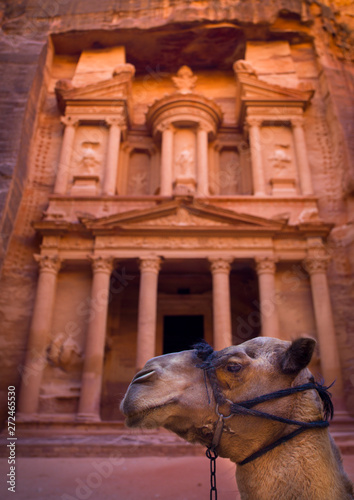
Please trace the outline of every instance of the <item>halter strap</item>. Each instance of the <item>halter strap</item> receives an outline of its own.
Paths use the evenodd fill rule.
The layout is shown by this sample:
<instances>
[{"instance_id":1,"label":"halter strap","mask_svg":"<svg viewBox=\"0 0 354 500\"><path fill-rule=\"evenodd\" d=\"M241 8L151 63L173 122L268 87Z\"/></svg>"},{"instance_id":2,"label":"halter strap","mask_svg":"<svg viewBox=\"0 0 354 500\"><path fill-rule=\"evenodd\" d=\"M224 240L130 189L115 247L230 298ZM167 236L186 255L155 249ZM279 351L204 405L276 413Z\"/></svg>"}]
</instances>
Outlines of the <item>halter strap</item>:
<instances>
[{"instance_id":1,"label":"halter strap","mask_svg":"<svg viewBox=\"0 0 354 500\"><path fill-rule=\"evenodd\" d=\"M280 390L257 397L253 399L241 402L230 402L230 414L226 417L218 412L218 403L217 408L218 419L211 445L208 449L215 452L219 446L224 425L224 420L237 415L248 415L275 421L290 425L297 426L298 428L268 445L253 453L236 465L244 465L263 455L269 451L286 442L308 429L321 428L327 428L329 424L328 418L333 418L333 405L328 390L333 384L328 387L323 386L316 382L310 382L302 385ZM290 395L312 389L317 391L324 404L325 420L321 420L309 422L303 422L282 417L253 409L252 407L261 403ZM212 383L213 393L214 388Z\"/></svg>"}]
</instances>

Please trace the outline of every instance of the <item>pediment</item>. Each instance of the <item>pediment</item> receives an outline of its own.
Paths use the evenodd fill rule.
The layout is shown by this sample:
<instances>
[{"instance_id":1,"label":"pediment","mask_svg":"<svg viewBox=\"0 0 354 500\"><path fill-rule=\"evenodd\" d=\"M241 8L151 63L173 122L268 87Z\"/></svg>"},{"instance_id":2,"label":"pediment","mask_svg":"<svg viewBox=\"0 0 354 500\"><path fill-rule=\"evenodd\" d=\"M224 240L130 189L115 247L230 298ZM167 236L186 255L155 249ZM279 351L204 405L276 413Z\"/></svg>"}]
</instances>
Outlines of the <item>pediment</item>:
<instances>
[{"instance_id":1,"label":"pediment","mask_svg":"<svg viewBox=\"0 0 354 500\"><path fill-rule=\"evenodd\" d=\"M265 107L269 106L284 107L296 107L305 110L314 94L314 89L290 88L268 83L259 79L256 75L247 73L237 73L237 80L238 89L237 96L237 107L240 124L243 124L246 113L247 107Z\"/></svg>"},{"instance_id":2,"label":"pediment","mask_svg":"<svg viewBox=\"0 0 354 500\"><path fill-rule=\"evenodd\" d=\"M183 230L196 231L205 229L208 230L242 230L246 231L253 230L262 230L269 231L280 230L284 225L284 221L278 221L235 212L199 202L191 202L180 200L173 200L175 201L163 203L153 208L145 210L135 210L98 219L81 219L81 221L87 228L95 231L130 230L148 230L152 231L159 230L163 231L170 230Z\"/></svg>"},{"instance_id":3,"label":"pediment","mask_svg":"<svg viewBox=\"0 0 354 500\"><path fill-rule=\"evenodd\" d=\"M132 71L127 70L113 76L110 79L91 84L84 86L76 87L72 86L71 81L61 80L57 82L55 90L59 107L63 113L65 110L67 104L72 104L89 105L94 103L99 105L101 103L107 105L107 103L121 101L127 101L130 97L131 91Z\"/></svg>"}]
</instances>

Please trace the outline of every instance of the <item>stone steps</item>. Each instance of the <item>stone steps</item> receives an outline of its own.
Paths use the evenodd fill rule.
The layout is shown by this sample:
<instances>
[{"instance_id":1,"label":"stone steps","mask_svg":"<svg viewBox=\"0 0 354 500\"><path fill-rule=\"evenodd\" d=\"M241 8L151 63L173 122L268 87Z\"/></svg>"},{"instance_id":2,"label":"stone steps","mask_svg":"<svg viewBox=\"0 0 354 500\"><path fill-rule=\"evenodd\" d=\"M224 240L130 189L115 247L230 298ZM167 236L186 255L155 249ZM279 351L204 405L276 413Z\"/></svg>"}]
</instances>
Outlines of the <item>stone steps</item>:
<instances>
[{"instance_id":1,"label":"stone steps","mask_svg":"<svg viewBox=\"0 0 354 500\"><path fill-rule=\"evenodd\" d=\"M188 443L172 433L162 429L152 430L130 429L125 428L123 422L105 422L85 424L69 422L65 423L32 422L30 423L18 423L16 427L16 456L23 457L91 457L110 456L119 457L168 456L202 456L205 452L205 448L200 445L193 445ZM354 454L354 426L344 425L336 421L330 429L335 441L343 454ZM7 457L6 443L7 435L4 431L0 436L3 446L0 446L0 457Z\"/></svg>"}]
</instances>

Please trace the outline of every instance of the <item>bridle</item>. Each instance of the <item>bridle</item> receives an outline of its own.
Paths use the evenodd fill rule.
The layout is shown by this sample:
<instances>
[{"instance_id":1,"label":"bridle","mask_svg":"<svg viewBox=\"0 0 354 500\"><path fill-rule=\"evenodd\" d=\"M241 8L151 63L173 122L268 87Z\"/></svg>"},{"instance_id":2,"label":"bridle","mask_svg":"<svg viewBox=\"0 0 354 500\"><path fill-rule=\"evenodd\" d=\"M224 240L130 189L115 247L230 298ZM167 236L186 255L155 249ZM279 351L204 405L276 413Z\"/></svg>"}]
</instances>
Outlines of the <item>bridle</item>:
<instances>
[{"instance_id":1,"label":"bridle","mask_svg":"<svg viewBox=\"0 0 354 500\"><path fill-rule=\"evenodd\" d=\"M216 425L211 443L207 448L206 455L210 461L211 482L210 495L210 500L217 500L216 479L216 458L219 456L217 451L225 425L225 421L237 415L249 415L279 422L297 427L295 430L278 439L272 443L251 454L243 460L237 463L238 466L242 466L262 456L271 450L288 441L308 429L321 428L327 428L329 425L329 419L333 419L333 404L331 400L331 396L328 390L333 384L327 387L313 381L297 386L283 389L257 397L253 399L239 402L233 402L225 398L220 388L216 377L215 358L213 349L207 344L195 346L197 349L197 356L202 362L196 366L204 370L205 384L208 377L212 389L215 402L216 403L215 410L217 417ZM323 405L325 420L321 420L309 422L303 422L282 417L253 409L253 407L264 402L284 397L308 390L316 390L321 398ZM227 415L220 413L219 407L229 403L229 414ZM210 401L207 385L206 385L207 394Z\"/></svg>"}]
</instances>

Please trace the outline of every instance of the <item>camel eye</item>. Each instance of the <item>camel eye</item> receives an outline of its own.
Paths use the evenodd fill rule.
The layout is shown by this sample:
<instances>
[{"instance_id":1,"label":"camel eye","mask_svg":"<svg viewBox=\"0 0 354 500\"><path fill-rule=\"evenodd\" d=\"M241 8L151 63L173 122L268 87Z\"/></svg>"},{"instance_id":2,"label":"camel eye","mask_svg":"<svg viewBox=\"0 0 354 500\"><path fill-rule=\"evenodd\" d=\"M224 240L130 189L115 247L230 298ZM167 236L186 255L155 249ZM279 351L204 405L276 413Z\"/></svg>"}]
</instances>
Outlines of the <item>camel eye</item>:
<instances>
[{"instance_id":1,"label":"camel eye","mask_svg":"<svg viewBox=\"0 0 354 500\"><path fill-rule=\"evenodd\" d=\"M235 373L239 372L242 368L242 366L241 364L233 363L234 364L229 364L227 367L227 371L232 372L230 373Z\"/></svg>"}]
</instances>

